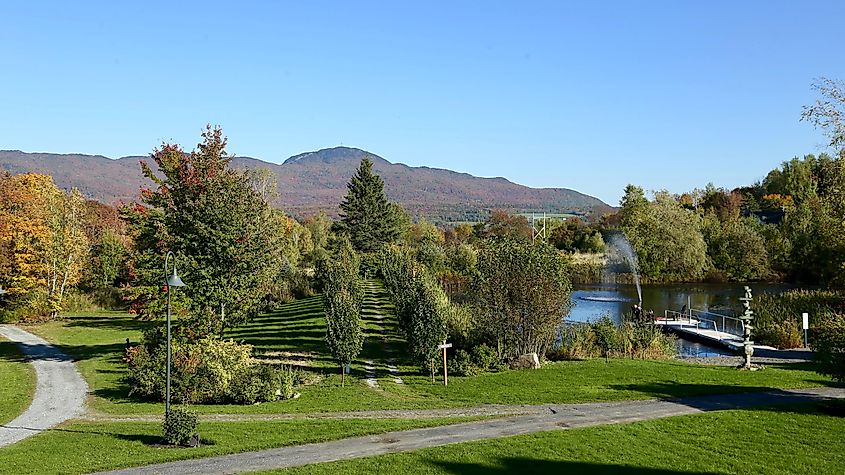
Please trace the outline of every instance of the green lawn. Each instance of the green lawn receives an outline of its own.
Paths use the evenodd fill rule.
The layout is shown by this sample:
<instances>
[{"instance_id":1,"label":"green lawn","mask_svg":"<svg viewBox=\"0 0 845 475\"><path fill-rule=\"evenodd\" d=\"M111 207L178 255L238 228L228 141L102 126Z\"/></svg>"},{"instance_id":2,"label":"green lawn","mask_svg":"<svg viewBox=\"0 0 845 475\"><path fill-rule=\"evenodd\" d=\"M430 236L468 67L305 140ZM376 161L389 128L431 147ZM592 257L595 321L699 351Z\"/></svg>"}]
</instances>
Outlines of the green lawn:
<instances>
[{"instance_id":1,"label":"green lawn","mask_svg":"<svg viewBox=\"0 0 845 475\"><path fill-rule=\"evenodd\" d=\"M444 446L412 452L308 466L271 472L275 474L333 474L385 473L444 474L610 474L614 475L677 474L845 474L845 404L833 405L836 415L827 414L820 404L752 410L736 410L670 418L639 423L547 432L522 436Z\"/></svg>"},{"instance_id":2,"label":"green lawn","mask_svg":"<svg viewBox=\"0 0 845 475\"><path fill-rule=\"evenodd\" d=\"M324 342L324 317L320 297L313 297L282 306L277 311L262 315L249 324L229 332L226 336L255 345L258 356L295 363L324 377L318 384L297 388L301 395L299 399L247 406L225 405L197 406L197 411L205 413L296 413L391 409L413 409L474 406L484 404L527 404L588 402L725 393L780 388L796 388L829 385L832 381L815 373L809 365L787 365L771 367L759 372L739 372L731 368L693 365L671 360L659 361L615 359L606 364L603 359L552 363L534 371L508 371L469 378L452 377L448 387L433 383L403 356L403 346L394 317L378 320L375 313L392 313L381 288L377 285L365 301L364 322L367 339L362 355L353 366L346 387L341 387L338 369L329 355ZM162 411L162 404L139 401L128 397L128 388L122 379L126 372L123 354L126 338L137 344L144 326L163 323L138 322L127 314L110 313L99 315L73 315L61 320L29 328L78 358L80 370L89 383L93 394L88 406L97 411L113 414L156 414ZM386 368L387 347L392 350L405 385L395 385ZM368 359L375 361L380 389L367 388L363 361ZM386 342L382 340L381 327L386 328Z\"/></svg>"},{"instance_id":3,"label":"green lawn","mask_svg":"<svg viewBox=\"0 0 845 475\"><path fill-rule=\"evenodd\" d=\"M15 344L0 337L0 424L4 424L14 419L27 408L32 399L35 389L35 372L32 366L22 356Z\"/></svg>"},{"instance_id":4,"label":"green lawn","mask_svg":"<svg viewBox=\"0 0 845 475\"><path fill-rule=\"evenodd\" d=\"M303 420L299 421L201 423L199 429L205 445L195 449L161 447L161 426L157 423L94 423L72 422L0 450L0 474L19 474L82 473L171 461L317 442L405 429L471 421L479 418L451 418L445 419L396 420L350 419Z\"/></svg>"}]
</instances>

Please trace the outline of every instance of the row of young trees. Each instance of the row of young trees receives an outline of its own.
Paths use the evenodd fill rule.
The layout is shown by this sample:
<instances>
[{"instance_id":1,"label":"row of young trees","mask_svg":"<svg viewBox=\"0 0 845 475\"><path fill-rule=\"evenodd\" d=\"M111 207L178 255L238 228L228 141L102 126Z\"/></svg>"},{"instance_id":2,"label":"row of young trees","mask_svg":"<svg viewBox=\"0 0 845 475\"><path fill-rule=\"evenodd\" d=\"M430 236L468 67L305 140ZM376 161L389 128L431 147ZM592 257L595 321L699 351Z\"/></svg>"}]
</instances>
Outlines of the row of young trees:
<instances>
[{"instance_id":1,"label":"row of young trees","mask_svg":"<svg viewBox=\"0 0 845 475\"><path fill-rule=\"evenodd\" d=\"M331 261L346 260L350 252L360 254L363 264L361 273L382 278L393 302L400 327L405 337L409 355L433 376L440 354L438 346L448 338L459 352L474 355L477 361L467 361L460 369L465 370L471 364L487 369L526 353L536 353L542 358L553 343L557 331L570 306L570 284L567 261L557 249L541 241L533 242L531 228L525 217L494 211L488 220L475 226L463 225L442 231L423 218L412 224L398 206L387 201L382 180L373 173L371 161L364 159L348 186L348 192L341 207L341 219L332 229L355 248L333 255ZM327 340L336 360L346 365L360 350L355 318L355 306L346 302L347 287L358 288L351 267L325 262L317 274L328 276L332 269L348 269L339 273L348 284L338 286L332 278L323 277L324 303L327 314ZM354 355L343 349L352 347Z\"/></svg>"}]
</instances>

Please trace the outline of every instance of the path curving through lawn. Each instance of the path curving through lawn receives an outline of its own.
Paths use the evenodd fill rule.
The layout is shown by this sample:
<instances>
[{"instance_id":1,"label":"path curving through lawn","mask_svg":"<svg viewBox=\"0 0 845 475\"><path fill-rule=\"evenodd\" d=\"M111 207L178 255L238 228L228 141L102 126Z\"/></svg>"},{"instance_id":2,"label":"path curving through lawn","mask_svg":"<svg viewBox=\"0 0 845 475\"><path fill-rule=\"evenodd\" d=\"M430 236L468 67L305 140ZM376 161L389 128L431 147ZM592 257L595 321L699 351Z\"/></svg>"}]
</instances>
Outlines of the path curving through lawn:
<instances>
[{"instance_id":1,"label":"path curving through lawn","mask_svg":"<svg viewBox=\"0 0 845 475\"><path fill-rule=\"evenodd\" d=\"M781 390L723 395L690 397L668 400L627 401L608 403L549 405L545 414L534 414L427 428L407 430L319 443L157 464L102 473L114 475L191 474L226 474L268 470L416 450L443 445L512 436L546 431L612 424L626 423L713 411L813 402L833 398L845 398L845 388L817 388L800 390Z\"/></svg>"},{"instance_id":2,"label":"path curving through lawn","mask_svg":"<svg viewBox=\"0 0 845 475\"><path fill-rule=\"evenodd\" d=\"M0 425L0 447L12 444L82 414L84 410L88 387L76 368L71 358L57 348L41 338L13 325L0 325L0 334L17 344L21 351L34 367L36 374L36 390L31 404L22 414L8 424Z\"/></svg>"}]
</instances>

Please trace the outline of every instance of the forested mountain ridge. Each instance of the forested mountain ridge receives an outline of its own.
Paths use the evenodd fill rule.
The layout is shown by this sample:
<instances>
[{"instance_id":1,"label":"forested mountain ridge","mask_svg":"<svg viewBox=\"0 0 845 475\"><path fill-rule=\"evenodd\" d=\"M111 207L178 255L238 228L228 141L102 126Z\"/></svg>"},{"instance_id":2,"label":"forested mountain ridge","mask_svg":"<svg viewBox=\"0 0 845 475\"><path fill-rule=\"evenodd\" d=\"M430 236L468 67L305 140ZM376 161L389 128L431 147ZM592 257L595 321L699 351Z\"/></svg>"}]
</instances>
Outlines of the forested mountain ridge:
<instances>
[{"instance_id":1,"label":"forested mountain ridge","mask_svg":"<svg viewBox=\"0 0 845 475\"><path fill-rule=\"evenodd\" d=\"M346 189L346 183L364 156L369 156L374 162L374 170L383 177L388 198L401 204L413 215L427 217L437 221L456 221L477 219L491 209L500 208L516 211L541 211L584 214L605 212L611 208L599 199L565 188L532 188L511 182L504 178L482 178L445 169L409 166L399 163L392 163L372 153L349 147L336 147L292 156L279 165L249 157L236 157L231 164L237 168L269 168L278 178L279 206L294 216L308 216L322 210L334 215ZM0 168L14 174L30 172L50 174L60 188L78 188L86 197L107 203L137 201L139 188L148 184L141 174L138 162L148 157L134 156L111 159L100 155L29 153L13 150L2 150L0 154Z\"/></svg>"}]
</instances>

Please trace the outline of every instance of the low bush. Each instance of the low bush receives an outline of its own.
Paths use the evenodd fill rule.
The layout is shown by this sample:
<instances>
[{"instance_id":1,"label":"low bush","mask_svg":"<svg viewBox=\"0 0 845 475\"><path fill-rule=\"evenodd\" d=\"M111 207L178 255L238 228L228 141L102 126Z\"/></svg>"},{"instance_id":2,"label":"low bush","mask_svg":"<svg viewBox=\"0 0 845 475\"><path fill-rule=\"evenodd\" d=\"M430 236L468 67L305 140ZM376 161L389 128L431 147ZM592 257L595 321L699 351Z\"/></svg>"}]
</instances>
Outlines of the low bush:
<instances>
[{"instance_id":1,"label":"low bush","mask_svg":"<svg viewBox=\"0 0 845 475\"><path fill-rule=\"evenodd\" d=\"M235 343L231 340L221 340L213 338L204 338L190 343L179 337L172 339L171 397L174 402L198 404L232 402L242 404L251 404L264 401L274 401L285 395L293 395L288 383L289 378L284 372L268 365L262 365L252 358L252 346ZM166 358L166 343L163 329L157 328L146 331L141 345L128 348L126 352L126 360L129 370L130 394L136 394L148 399L164 400L166 388L165 374Z\"/></svg>"},{"instance_id":2,"label":"low bush","mask_svg":"<svg viewBox=\"0 0 845 475\"><path fill-rule=\"evenodd\" d=\"M121 291L113 287L104 287L87 291L75 290L68 293L64 298L62 302L62 312L77 312L124 309L126 305L123 301Z\"/></svg>"},{"instance_id":3,"label":"low bush","mask_svg":"<svg viewBox=\"0 0 845 475\"><path fill-rule=\"evenodd\" d=\"M459 376L474 376L481 373L482 371L478 366L473 363L470 353L462 349L457 349L454 354L447 364L449 373Z\"/></svg>"},{"instance_id":4,"label":"low bush","mask_svg":"<svg viewBox=\"0 0 845 475\"><path fill-rule=\"evenodd\" d=\"M815 358L819 365L819 373L830 376L840 382L845 382L845 315L829 315L820 322L810 342L812 348L815 352Z\"/></svg>"},{"instance_id":5,"label":"low bush","mask_svg":"<svg viewBox=\"0 0 845 475\"><path fill-rule=\"evenodd\" d=\"M595 342L603 357L607 360L611 353L618 350L621 346L622 340L620 333L610 316L604 315L590 325L595 337Z\"/></svg>"},{"instance_id":6,"label":"low bush","mask_svg":"<svg viewBox=\"0 0 845 475\"><path fill-rule=\"evenodd\" d=\"M170 412L166 414L163 426L164 439L169 444L187 446L198 429L198 417L196 413L185 408L180 408L171 408Z\"/></svg>"},{"instance_id":7,"label":"low bush","mask_svg":"<svg viewBox=\"0 0 845 475\"><path fill-rule=\"evenodd\" d=\"M600 351L596 339L596 335L589 323L568 323L561 327L558 340L558 345L547 353L546 357L552 361L571 360L590 358L597 356Z\"/></svg>"},{"instance_id":8,"label":"low bush","mask_svg":"<svg viewBox=\"0 0 845 475\"><path fill-rule=\"evenodd\" d=\"M474 376L486 372L499 371L506 367L501 362L496 352L485 344L480 344L473 347L468 351L463 349L457 349L454 354L448 362L449 373L462 376Z\"/></svg>"},{"instance_id":9,"label":"low bush","mask_svg":"<svg viewBox=\"0 0 845 475\"><path fill-rule=\"evenodd\" d=\"M471 359L474 365L483 371L496 371L501 370L503 366L498 355L495 350L494 350L485 344L479 344L481 345L474 346L471 351Z\"/></svg>"},{"instance_id":10,"label":"low bush","mask_svg":"<svg viewBox=\"0 0 845 475\"><path fill-rule=\"evenodd\" d=\"M755 295L752 305L755 314L753 338L757 343L769 345L781 348L793 348L803 346L803 339L802 330L799 325L802 313L808 313L811 332L815 331L819 324L834 314L845 314L845 295L842 291L819 290L791 290L783 293L773 295L767 294Z\"/></svg>"},{"instance_id":11,"label":"low bush","mask_svg":"<svg viewBox=\"0 0 845 475\"><path fill-rule=\"evenodd\" d=\"M676 351L673 337L666 334L658 327L645 322L636 323L626 317L622 323L617 325L609 316L606 315L591 323L571 323L564 325L560 332L557 345L546 354L546 358L553 361L591 358L599 356L605 357L660 358L674 355Z\"/></svg>"},{"instance_id":12,"label":"low bush","mask_svg":"<svg viewBox=\"0 0 845 475\"><path fill-rule=\"evenodd\" d=\"M753 333L753 338L756 342L761 343L779 348L797 348L803 346L803 330L796 319L791 318L778 322L770 322L755 329Z\"/></svg>"}]
</instances>

